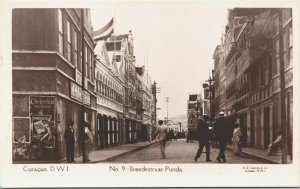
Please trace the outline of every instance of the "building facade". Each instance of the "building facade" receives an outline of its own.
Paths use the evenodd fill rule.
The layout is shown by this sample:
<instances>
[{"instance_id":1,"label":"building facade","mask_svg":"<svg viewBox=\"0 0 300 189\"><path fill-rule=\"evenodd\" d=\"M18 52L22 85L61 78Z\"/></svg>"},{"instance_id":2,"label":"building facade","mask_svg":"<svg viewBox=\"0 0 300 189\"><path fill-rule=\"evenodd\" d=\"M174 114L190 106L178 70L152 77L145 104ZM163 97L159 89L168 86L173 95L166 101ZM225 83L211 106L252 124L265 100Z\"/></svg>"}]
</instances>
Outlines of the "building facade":
<instances>
[{"instance_id":1,"label":"building facade","mask_svg":"<svg viewBox=\"0 0 300 189\"><path fill-rule=\"evenodd\" d=\"M190 94L187 103L187 116L188 122L187 127L189 131L195 132L197 129L197 125L198 117L203 115L202 104L200 94Z\"/></svg>"},{"instance_id":2,"label":"building facade","mask_svg":"<svg viewBox=\"0 0 300 189\"><path fill-rule=\"evenodd\" d=\"M83 141L81 135L84 130L85 122L90 122L93 132L95 128L96 114L96 101L94 77L93 50L92 29L90 14L89 9L13 9L12 14L12 66L13 82L12 86L13 94L13 161L27 161L58 162L65 159L65 147L63 135L65 127L69 124L70 121L74 121L75 143L75 155L81 154L81 141Z\"/></svg>"},{"instance_id":3,"label":"building facade","mask_svg":"<svg viewBox=\"0 0 300 189\"><path fill-rule=\"evenodd\" d=\"M142 123L143 113L144 112L143 105L143 82L142 75L143 75L142 71L138 71L140 70L139 67L137 67L135 68L136 76L136 132L137 136L136 140L139 141L143 140L148 136L144 136L147 135L147 128L144 127Z\"/></svg>"},{"instance_id":4,"label":"building facade","mask_svg":"<svg viewBox=\"0 0 300 189\"><path fill-rule=\"evenodd\" d=\"M142 118L143 134L142 141L151 140L154 136L154 130L152 122L153 114L156 113L151 110L153 109L152 106L153 96L151 92L151 79L148 73L148 71L145 71L143 75L143 103L142 101L143 107L143 114ZM146 132L148 134L145 134L145 130Z\"/></svg>"},{"instance_id":5,"label":"building facade","mask_svg":"<svg viewBox=\"0 0 300 189\"><path fill-rule=\"evenodd\" d=\"M120 64L119 71L123 72L121 76L123 83L123 126L122 130L121 139L122 143L126 144L130 143L134 143L140 139L140 133L141 119L141 108L138 110L137 109L137 103L138 103L140 108L141 106L141 94L139 94L139 103L137 100L137 93L138 83L141 87L141 83L137 79L135 63L135 58L134 53L132 33L130 31L129 34L119 35L114 35L109 38L106 42L106 48L111 57L115 57L117 63ZM139 116L137 116L137 110L139 112Z\"/></svg>"},{"instance_id":6,"label":"building facade","mask_svg":"<svg viewBox=\"0 0 300 189\"><path fill-rule=\"evenodd\" d=\"M280 131L285 127L287 127L289 155L291 155L292 127L292 74L292 51L293 47L292 30L292 9L251 9L241 8L230 10L228 14L228 24L225 29L225 33L222 39L220 48L214 52L214 59L218 58L219 63L215 65L215 70L219 70L217 79L218 84L215 89L218 94L215 99L219 104L218 109L225 111L227 116L234 114L239 117L241 129L243 134L243 142L244 146L249 146L261 149L265 149L280 135ZM287 114L283 124L280 119L281 110L280 103L281 96L280 81L280 61L284 64L285 106ZM222 87L222 77L221 70L225 70L224 87ZM225 101L220 97L225 91Z\"/></svg>"},{"instance_id":7,"label":"building facade","mask_svg":"<svg viewBox=\"0 0 300 189\"><path fill-rule=\"evenodd\" d=\"M120 49L116 49L112 50L114 44L110 42L98 41L95 48L96 64L95 74L96 78L97 104L97 125L95 138L96 142L97 149L100 149L115 146L123 143L122 141L123 135L122 130L124 130L124 126L123 122L124 118L124 105L123 107L124 99L124 66L122 66Z\"/></svg>"}]
</instances>

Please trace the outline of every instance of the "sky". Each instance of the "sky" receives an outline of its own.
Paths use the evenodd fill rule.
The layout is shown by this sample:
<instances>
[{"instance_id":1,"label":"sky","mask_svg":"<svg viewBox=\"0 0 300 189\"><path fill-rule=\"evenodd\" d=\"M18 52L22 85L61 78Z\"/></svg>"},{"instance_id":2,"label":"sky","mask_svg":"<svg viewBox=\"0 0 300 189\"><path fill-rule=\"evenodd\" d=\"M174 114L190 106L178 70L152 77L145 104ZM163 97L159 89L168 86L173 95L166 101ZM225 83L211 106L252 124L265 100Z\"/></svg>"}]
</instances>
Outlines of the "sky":
<instances>
[{"instance_id":1,"label":"sky","mask_svg":"<svg viewBox=\"0 0 300 189\"><path fill-rule=\"evenodd\" d=\"M156 81L161 93L157 94L157 107L161 108L158 112L158 118L162 119L166 117L168 111L168 117L184 114L187 114L187 105L188 95L202 91L202 82L208 79L213 67L213 54L216 47L221 41L221 36L224 30L227 20L227 14L229 7L222 5L191 1L184 2L158 1L124 2L115 1L103 3L100 7L95 6L91 8L92 23L95 31L109 22L112 17L114 18L114 34L126 34L131 30L133 35L133 39L136 62L138 66L145 65L152 79ZM168 109L167 106L166 97L169 97Z\"/></svg>"}]
</instances>

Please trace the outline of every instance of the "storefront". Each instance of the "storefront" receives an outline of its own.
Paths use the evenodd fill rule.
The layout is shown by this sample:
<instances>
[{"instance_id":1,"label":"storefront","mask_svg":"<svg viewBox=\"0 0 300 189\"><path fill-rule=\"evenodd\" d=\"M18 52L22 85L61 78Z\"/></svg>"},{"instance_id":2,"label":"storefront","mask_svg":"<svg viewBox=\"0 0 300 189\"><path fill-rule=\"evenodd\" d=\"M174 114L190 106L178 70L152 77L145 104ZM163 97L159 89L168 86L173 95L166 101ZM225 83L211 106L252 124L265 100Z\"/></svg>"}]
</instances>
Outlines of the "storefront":
<instances>
[{"instance_id":1,"label":"storefront","mask_svg":"<svg viewBox=\"0 0 300 189\"><path fill-rule=\"evenodd\" d=\"M31 95L27 97L16 95L14 97L14 102L22 100L24 105L28 102L29 106L23 106L28 107L27 116L22 117L18 116L14 116L13 121L13 162L20 162L32 161L39 162L57 162L62 161L65 157L66 151L64 138L63 136L65 127L67 126L68 121L72 120L74 121L75 151L75 155L79 155L81 152L79 132L81 123L81 104L74 101L57 96L39 96ZM95 117L94 118L95 112L89 108L84 108L85 120L90 121L93 129ZM22 111L26 114L26 111Z\"/></svg>"},{"instance_id":2,"label":"storefront","mask_svg":"<svg viewBox=\"0 0 300 189\"><path fill-rule=\"evenodd\" d=\"M98 114L97 118L96 141L96 147L97 149L101 149L110 147L115 146L120 144L121 131L121 127L120 122L122 121L118 118L103 114Z\"/></svg>"},{"instance_id":3,"label":"storefront","mask_svg":"<svg viewBox=\"0 0 300 189\"><path fill-rule=\"evenodd\" d=\"M131 119L126 119L126 124L125 128L126 136L126 143L128 144L135 143L137 138L136 133L136 121L135 121Z\"/></svg>"},{"instance_id":4,"label":"storefront","mask_svg":"<svg viewBox=\"0 0 300 189\"><path fill-rule=\"evenodd\" d=\"M20 96L15 96L16 100L20 97L24 100L29 104L28 111L29 112L28 117L14 117L13 122L13 161L22 161L26 160L31 161L58 161L57 152L57 126L55 123L55 113L56 98L53 96L28 96L24 98Z\"/></svg>"}]
</instances>

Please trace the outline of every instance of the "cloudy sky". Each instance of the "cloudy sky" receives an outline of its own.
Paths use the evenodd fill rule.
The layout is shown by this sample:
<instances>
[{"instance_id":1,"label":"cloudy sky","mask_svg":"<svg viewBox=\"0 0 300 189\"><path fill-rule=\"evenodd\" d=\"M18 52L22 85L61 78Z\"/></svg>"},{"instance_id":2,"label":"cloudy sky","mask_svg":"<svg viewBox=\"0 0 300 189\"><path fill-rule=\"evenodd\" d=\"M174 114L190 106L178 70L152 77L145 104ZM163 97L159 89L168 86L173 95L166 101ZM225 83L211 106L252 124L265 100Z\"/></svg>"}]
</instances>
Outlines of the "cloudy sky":
<instances>
[{"instance_id":1,"label":"cloudy sky","mask_svg":"<svg viewBox=\"0 0 300 189\"><path fill-rule=\"evenodd\" d=\"M95 6L91 8L92 19L94 30L101 28L114 17L115 22L114 29L116 34L125 34L132 29L136 60L136 65L145 65L148 69L152 79L156 81L162 92L158 96L158 107L162 108L158 112L158 118L164 118L167 114L167 108L166 97L169 97L168 112L169 117L187 113L187 104L188 94L200 92L203 81L207 80L213 66L213 60L212 58L216 45L220 44L221 37L227 20L227 11L229 7L224 6L224 4L196 2L197 1L177 2L166 1L142 2L121 2L115 1L103 3L99 7Z\"/></svg>"}]
</instances>

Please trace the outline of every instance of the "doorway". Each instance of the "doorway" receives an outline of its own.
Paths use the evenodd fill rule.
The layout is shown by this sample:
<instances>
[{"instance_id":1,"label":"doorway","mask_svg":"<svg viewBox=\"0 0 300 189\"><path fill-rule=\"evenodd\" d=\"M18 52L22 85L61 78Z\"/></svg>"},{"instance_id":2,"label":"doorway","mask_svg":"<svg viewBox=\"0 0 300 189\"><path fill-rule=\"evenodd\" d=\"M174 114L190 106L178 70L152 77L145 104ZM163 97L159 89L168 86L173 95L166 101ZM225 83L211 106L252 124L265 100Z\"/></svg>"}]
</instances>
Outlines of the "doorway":
<instances>
[{"instance_id":1,"label":"doorway","mask_svg":"<svg viewBox=\"0 0 300 189\"><path fill-rule=\"evenodd\" d=\"M264 119L264 148L267 149L270 142L270 108L268 107L266 108L264 108L264 115L263 113Z\"/></svg>"},{"instance_id":2,"label":"doorway","mask_svg":"<svg viewBox=\"0 0 300 189\"><path fill-rule=\"evenodd\" d=\"M255 142L253 141L255 141L254 132L254 111L251 111L250 116L250 146L253 147Z\"/></svg>"}]
</instances>

